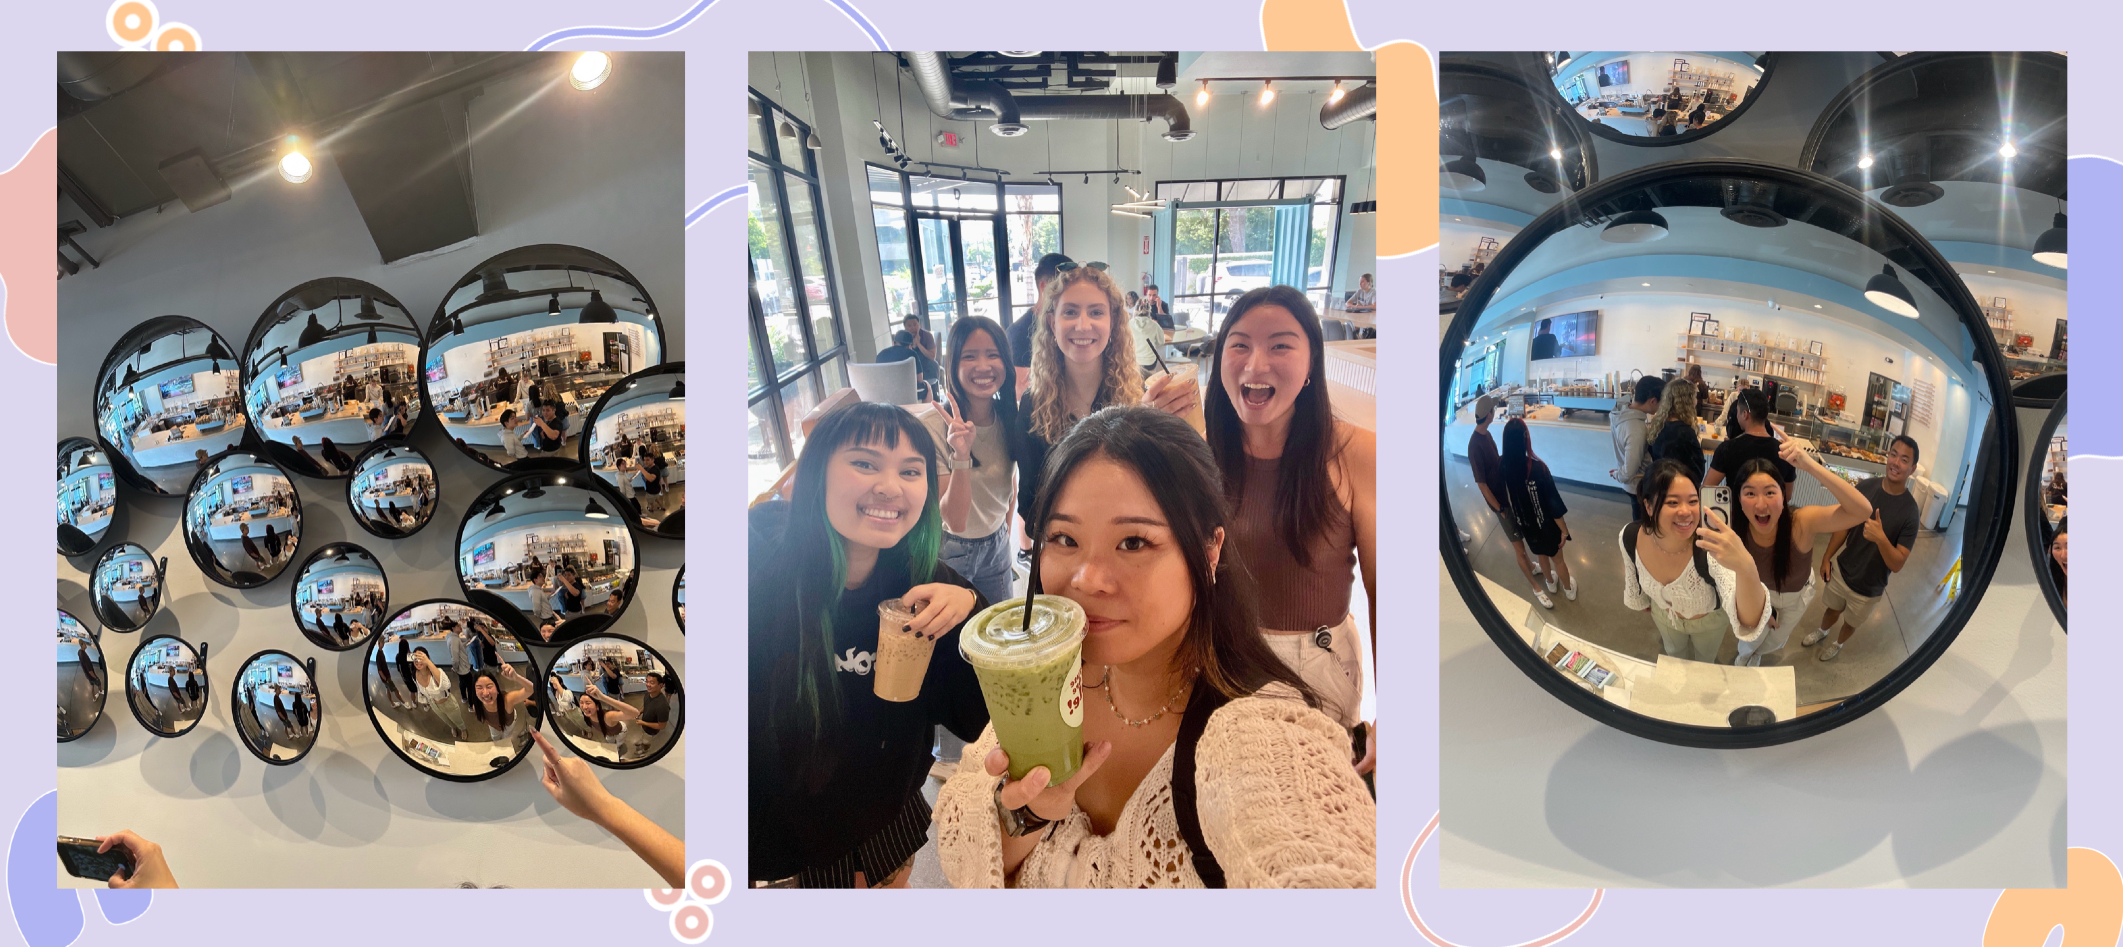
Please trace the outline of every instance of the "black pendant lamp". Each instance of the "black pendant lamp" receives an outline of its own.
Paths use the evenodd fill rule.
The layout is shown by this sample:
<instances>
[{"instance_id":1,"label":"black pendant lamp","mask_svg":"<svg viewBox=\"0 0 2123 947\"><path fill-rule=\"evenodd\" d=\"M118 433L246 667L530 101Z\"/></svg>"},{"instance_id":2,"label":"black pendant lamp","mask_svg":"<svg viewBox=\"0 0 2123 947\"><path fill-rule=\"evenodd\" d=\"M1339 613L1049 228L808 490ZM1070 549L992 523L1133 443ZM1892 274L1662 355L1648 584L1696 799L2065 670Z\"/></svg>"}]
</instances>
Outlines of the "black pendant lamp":
<instances>
[{"instance_id":1,"label":"black pendant lamp","mask_svg":"<svg viewBox=\"0 0 2123 947\"><path fill-rule=\"evenodd\" d=\"M1528 171L1524 176L1525 182L1537 192L1545 194L1554 194L1560 190L1560 185L1555 179L1538 171Z\"/></svg>"},{"instance_id":2,"label":"black pendant lamp","mask_svg":"<svg viewBox=\"0 0 2123 947\"><path fill-rule=\"evenodd\" d=\"M452 316L452 335L462 335L466 332L461 315Z\"/></svg>"},{"instance_id":3,"label":"black pendant lamp","mask_svg":"<svg viewBox=\"0 0 2123 947\"><path fill-rule=\"evenodd\" d=\"M1937 200L1944 195L1944 190L1923 173L1904 174L1881 194L1880 198L1884 203L1904 208L1924 206Z\"/></svg>"},{"instance_id":4,"label":"black pendant lamp","mask_svg":"<svg viewBox=\"0 0 2123 947\"><path fill-rule=\"evenodd\" d=\"M618 317L612 307L602 299L601 291L592 289L590 301L581 309L578 319L578 324L614 323L618 322Z\"/></svg>"},{"instance_id":5,"label":"black pendant lamp","mask_svg":"<svg viewBox=\"0 0 2123 947\"><path fill-rule=\"evenodd\" d=\"M557 318L562 315L562 309L560 304L558 292L554 292L550 298L547 312L549 317Z\"/></svg>"},{"instance_id":6,"label":"black pendant lamp","mask_svg":"<svg viewBox=\"0 0 2123 947\"><path fill-rule=\"evenodd\" d=\"M121 387L129 388L136 384L139 380L140 376L137 370L134 366L128 365L124 376L121 383Z\"/></svg>"},{"instance_id":7,"label":"black pendant lamp","mask_svg":"<svg viewBox=\"0 0 2123 947\"><path fill-rule=\"evenodd\" d=\"M599 520L608 519L611 515L592 498L587 505L585 509L585 515L589 518Z\"/></svg>"},{"instance_id":8,"label":"black pendant lamp","mask_svg":"<svg viewBox=\"0 0 2123 947\"><path fill-rule=\"evenodd\" d=\"M1917 318L1919 314L1912 292L1896 277L1892 264L1884 264L1882 274L1871 277L1864 289L1864 296L1874 304L1892 313L1911 318Z\"/></svg>"},{"instance_id":9,"label":"black pendant lamp","mask_svg":"<svg viewBox=\"0 0 2123 947\"><path fill-rule=\"evenodd\" d=\"M230 361L236 361L235 357L227 349L218 336L211 338L205 354L211 358Z\"/></svg>"},{"instance_id":10,"label":"black pendant lamp","mask_svg":"<svg viewBox=\"0 0 2123 947\"><path fill-rule=\"evenodd\" d=\"M1663 239L1669 232L1668 221L1655 210L1643 209L1626 212L1610 221L1602 231L1601 238L1604 242L1625 244L1646 243Z\"/></svg>"},{"instance_id":11,"label":"black pendant lamp","mask_svg":"<svg viewBox=\"0 0 2123 947\"><path fill-rule=\"evenodd\" d=\"M536 499L546 495L542 485L535 485L524 493L525 499Z\"/></svg>"},{"instance_id":12,"label":"black pendant lamp","mask_svg":"<svg viewBox=\"0 0 2123 947\"><path fill-rule=\"evenodd\" d=\"M684 380L681 378L675 383L668 396L670 400L679 401L685 400L685 387Z\"/></svg>"},{"instance_id":13,"label":"black pendant lamp","mask_svg":"<svg viewBox=\"0 0 2123 947\"><path fill-rule=\"evenodd\" d=\"M485 518L490 519L499 516L505 515L506 511L502 504L497 501L489 511L485 514Z\"/></svg>"},{"instance_id":14,"label":"black pendant lamp","mask_svg":"<svg viewBox=\"0 0 2123 947\"><path fill-rule=\"evenodd\" d=\"M378 333L376 328L372 326L368 331L367 336L366 344L370 345L374 345L378 343Z\"/></svg>"},{"instance_id":15,"label":"black pendant lamp","mask_svg":"<svg viewBox=\"0 0 2123 947\"><path fill-rule=\"evenodd\" d=\"M2034 261L2060 269L2067 269L2067 234L2066 229L2067 215L2059 211L2053 218L2053 227L2040 235L2035 243L2032 253Z\"/></svg>"},{"instance_id":16,"label":"black pendant lamp","mask_svg":"<svg viewBox=\"0 0 2123 947\"><path fill-rule=\"evenodd\" d=\"M1480 191L1486 188L1486 174L1473 157L1463 156L1441 166L1441 187L1466 192Z\"/></svg>"},{"instance_id":17,"label":"black pendant lamp","mask_svg":"<svg viewBox=\"0 0 2123 947\"><path fill-rule=\"evenodd\" d=\"M372 297L364 295L362 299L361 307L356 314L356 318L364 320L380 320L385 317L376 310Z\"/></svg>"}]
</instances>

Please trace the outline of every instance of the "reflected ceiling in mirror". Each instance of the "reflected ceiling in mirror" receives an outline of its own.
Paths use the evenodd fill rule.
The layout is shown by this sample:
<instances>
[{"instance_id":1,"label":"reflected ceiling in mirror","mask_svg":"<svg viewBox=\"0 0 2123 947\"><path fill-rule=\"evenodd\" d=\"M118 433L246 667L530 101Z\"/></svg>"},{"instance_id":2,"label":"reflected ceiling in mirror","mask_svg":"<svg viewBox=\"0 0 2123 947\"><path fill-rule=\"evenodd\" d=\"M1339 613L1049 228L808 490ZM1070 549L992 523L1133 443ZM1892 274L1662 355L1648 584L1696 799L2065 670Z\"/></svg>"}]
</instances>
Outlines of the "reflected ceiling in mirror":
<instances>
[{"instance_id":1,"label":"reflected ceiling in mirror","mask_svg":"<svg viewBox=\"0 0 2123 947\"><path fill-rule=\"evenodd\" d=\"M106 664L95 634L64 609L58 611L58 654L57 658L58 742L65 743L81 738L101 719L107 696L107 675Z\"/></svg>"},{"instance_id":2,"label":"reflected ceiling in mirror","mask_svg":"<svg viewBox=\"0 0 2123 947\"><path fill-rule=\"evenodd\" d=\"M98 372L94 407L99 441L118 475L140 490L159 496L181 496L205 459L241 444L248 429L239 394L240 365L219 334L193 318L172 315L159 317L133 328L112 347Z\"/></svg>"},{"instance_id":3,"label":"reflected ceiling in mirror","mask_svg":"<svg viewBox=\"0 0 2123 947\"><path fill-rule=\"evenodd\" d=\"M1636 52L1559 51L1533 54L1548 83L1578 118L1592 126L1603 138L1633 144L1659 144L1695 140L1723 126L1735 118L1768 78L1771 53L1763 52L1640 51Z\"/></svg>"},{"instance_id":4,"label":"reflected ceiling in mirror","mask_svg":"<svg viewBox=\"0 0 2123 947\"><path fill-rule=\"evenodd\" d=\"M314 745L323 716L313 676L315 660L301 661L284 651L270 650L251 656L236 674L231 704L236 726L246 748L259 758L274 765L290 765L302 759Z\"/></svg>"},{"instance_id":5,"label":"reflected ceiling in mirror","mask_svg":"<svg viewBox=\"0 0 2123 947\"><path fill-rule=\"evenodd\" d=\"M684 362L673 362L641 371L610 387L590 414L582 447L583 463L626 501L620 512L631 524L657 536L682 540L686 461L685 443L686 407Z\"/></svg>"},{"instance_id":6,"label":"reflected ceiling in mirror","mask_svg":"<svg viewBox=\"0 0 2123 947\"><path fill-rule=\"evenodd\" d=\"M300 540L302 524L301 500L283 470L249 450L234 450L209 460L200 467L186 500L182 527L190 556L206 576L219 584L249 589L272 581L294 557Z\"/></svg>"},{"instance_id":7,"label":"reflected ceiling in mirror","mask_svg":"<svg viewBox=\"0 0 2123 947\"><path fill-rule=\"evenodd\" d=\"M190 732L204 715L210 700L210 689L206 666L206 645L197 649L176 636L156 635L142 642L129 661L126 680L128 703L136 719L150 732L163 737L180 737Z\"/></svg>"},{"instance_id":8,"label":"reflected ceiling in mirror","mask_svg":"<svg viewBox=\"0 0 2123 947\"><path fill-rule=\"evenodd\" d=\"M472 457L497 468L516 470L558 470L578 467L585 414L615 381L664 361L664 333L651 296L642 284L615 261L582 248L539 244L512 250L484 261L462 277L446 295L427 328L421 363L425 397L452 443Z\"/></svg>"},{"instance_id":9,"label":"reflected ceiling in mirror","mask_svg":"<svg viewBox=\"0 0 2123 947\"><path fill-rule=\"evenodd\" d=\"M122 543L109 548L97 561L91 573L91 600L99 621L105 629L120 632L136 632L143 628L159 610L162 600L167 561L154 558L145 548L133 543Z\"/></svg>"},{"instance_id":10,"label":"reflected ceiling in mirror","mask_svg":"<svg viewBox=\"0 0 2123 947\"><path fill-rule=\"evenodd\" d=\"M385 743L404 761L431 776L454 781L479 781L505 773L531 749L539 712L536 663L505 626L484 610L455 601L429 600L406 607L393 616L367 652L362 669L363 691L370 719Z\"/></svg>"},{"instance_id":11,"label":"reflected ceiling in mirror","mask_svg":"<svg viewBox=\"0 0 2123 947\"><path fill-rule=\"evenodd\" d=\"M615 512L623 502L602 480L558 473L521 475L496 483L470 505L458 533L456 564L467 600L491 611L532 645L561 645L596 632L610 624L631 602L639 575L638 551L631 531Z\"/></svg>"},{"instance_id":12,"label":"reflected ceiling in mirror","mask_svg":"<svg viewBox=\"0 0 2123 947\"><path fill-rule=\"evenodd\" d=\"M58 508L58 553L67 556L80 556L91 552L109 530L117 510L115 475L107 455L96 443L86 438L75 437L61 440L58 450L57 488Z\"/></svg>"},{"instance_id":13,"label":"reflected ceiling in mirror","mask_svg":"<svg viewBox=\"0 0 2123 947\"><path fill-rule=\"evenodd\" d=\"M346 651L367 643L378 625L389 612L389 583L379 562L365 548L349 543L328 545L310 556L304 563L291 585L291 607L298 628L311 643L331 651Z\"/></svg>"},{"instance_id":14,"label":"reflected ceiling in mirror","mask_svg":"<svg viewBox=\"0 0 2123 947\"><path fill-rule=\"evenodd\" d=\"M367 532L389 540L409 537L424 527L433 515L439 500L434 468L425 455L402 441L386 440L375 445L356 462L347 486L347 500L355 521Z\"/></svg>"},{"instance_id":15,"label":"reflected ceiling in mirror","mask_svg":"<svg viewBox=\"0 0 2123 947\"><path fill-rule=\"evenodd\" d=\"M665 658L641 641L618 635L600 635L573 643L555 659L546 676L547 704L557 732L574 753L597 765L615 768L632 768L650 765L671 751L684 727L680 680Z\"/></svg>"},{"instance_id":16,"label":"reflected ceiling in mirror","mask_svg":"<svg viewBox=\"0 0 2123 947\"><path fill-rule=\"evenodd\" d=\"M310 477L341 478L349 475L356 459L375 440L408 434L423 415L416 374L421 339L416 321L392 295L372 284L347 278L324 278L297 285L268 306L251 331L242 364L244 408L274 461L289 471Z\"/></svg>"}]
</instances>

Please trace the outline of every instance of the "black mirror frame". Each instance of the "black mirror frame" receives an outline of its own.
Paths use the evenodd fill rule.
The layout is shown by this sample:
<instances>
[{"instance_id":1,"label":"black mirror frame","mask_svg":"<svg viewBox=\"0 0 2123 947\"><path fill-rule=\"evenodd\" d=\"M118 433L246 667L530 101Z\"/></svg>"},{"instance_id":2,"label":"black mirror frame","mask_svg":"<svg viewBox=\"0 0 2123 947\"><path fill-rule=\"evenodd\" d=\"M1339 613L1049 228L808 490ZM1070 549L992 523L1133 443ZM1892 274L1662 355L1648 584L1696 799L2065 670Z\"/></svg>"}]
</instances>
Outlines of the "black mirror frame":
<instances>
[{"instance_id":1,"label":"black mirror frame","mask_svg":"<svg viewBox=\"0 0 2123 947\"><path fill-rule=\"evenodd\" d=\"M592 468L590 438L595 424L615 392L623 391L628 383L662 374L677 374L682 385L685 372L685 361L666 362L631 374L621 379L602 395L584 418L584 434L579 438L578 449L581 472L585 477L602 481L602 477ZM641 521L641 517L632 514L632 504L623 506L628 512L625 517L631 530L640 535L683 541L683 520L679 519L677 532L664 532L663 527L669 520L660 521L657 529L649 529Z\"/></svg>"},{"instance_id":2,"label":"black mirror frame","mask_svg":"<svg viewBox=\"0 0 2123 947\"><path fill-rule=\"evenodd\" d=\"M675 748L683 734L686 711L682 704L681 712L669 723L672 732L660 748L639 760L621 761L607 760L582 752L553 717L559 708L548 708L548 717L553 719L553 732L568 749L584 761L603 768L621 770L644 768L661 760ZM605 639L620 641L646 651L663 666L671 677L679 680L680 686L676 690L666 689L684 699L684 685L670 661L646 642L629 636L613 633L598 633L574 640L566 645L556 648L552 663L556 664L570 649L594 640ZM548 668L541 677L548 676L553 672Z\"/></svg>"},{"instance_id":3,"label":"black mirror frame","mask_svg":"<svg viewBox=\"0 0 2123 947\"><path fill-rule=\"evenodd\" d=\"M2050 566L2049 546L2054 532L2047 519L2041 480L2048 446L2057 429L2066 422L2067 398L2061 393L2056 399L2037 436L2028 471L2022 505L2025 509L2023 530L2026 534L2038 583L2060 628L2068 632L2067 609L2063 591L2058 588Z\"/></svg>"},{"instance_id":4,"label":"black mirror frame","mask_svg":"<svg viewBox=\"0 0 2123 947\"><path fill-rule=\"evenodd\" d=\"M168 557L158 557L137 542L123 541L107 547L98 557L89 572L90 582L89 589L92 608L96 607L96 579L106 562L130 546L156 565L157 601L155 611L136 628L121 628L103 621L103 616L98 615L100 625L106 630L128 634L141 632L153 617L161 612L163 595L166 591Z\"/></svg>"},{"instance_id":5,"label":"black mirror frame","mask_svg":"<svg viewBox=\"0 0 2123 947\"><path fill-rule=\"evenodd\" d=\"M474 601L474 590L467 586L462 547L470 523L498 500L520 493L530 486L570 488L579 486L574 482L561 484L550 482L557 477L573 477L586 489L616 509L625 504L614 489L595 476L571 468L565 471L539 471L520 473L490 485L467 508L451 546L451 556L459 590L473 607L492 613L496 607ZM624 585L625 597L619 612L599 616L579 616L560 625L552 642L541 641L534 626L512 605L506 605L496 619L526 646L555 649L563 649L584 638L600 636L620 619L635 603L642 570L640 542L635 538L635 529L630 526L623 531L630 546L633 568ZM571 627L592 617L603 619L563 638L561 634Z\"/></svg>"},{"instance_id":6,"label":"black mirror frame","mask_svg":"<svg viewBox=\"0 0 2123 947\"><path fill-rule=\"evenodd\" d=\"M1522 70L1487 61L1441 57L1437 68L1442 112L1446 100L1464 92L1455 87L1455 80L1465 77L1469 81L1502 83L1517 87L1528 99L1528 107L1538 112L1557 113L1547 126L1561 135L1569 136L1570 141L1556 144L1568 147L1577 160L1574 167L1583 183L1574 184L1569 173L1558 174L1559 200L1589 188L1600 179L1597 153L1585 121L1580 117L1565 120L1560 113L1574 112L1550 84L1546 84L1530 82ZM1440 140L1440 161L1451 150ZM1513 165L1529 172L1539 169Z\"/></svg>"},{"instance_id":7,"label":"black mirror frame","mask_svg":"<svg viewBox=\"0 0 2123 947\"><path fill-rule=\"evenodd\" d=\"M504 765L476 775L468 776L435 772L413 759L385 733L375 715L369 668L375 659L375 649L381 646L384 630L408 611L430 604L447 604L463 606L482 612L499 623L500 619L485 608L463 600L437 597L413 602L393 612L372 635L364 652L359 673L362 684L363 711L381 741L396 756L421 775L450 782L473 783L494 779L510 771L530 756L535 747L535 742ZM544 703L538 692L544 673L526 642L512 633L531 667L531 693L524 710L529 714L529 732L535 733L541 728L544 715Z\"/></svg>"},{"instance_id":8,"label":"black mirror frame","mask_svg":"<svg viewBox=\"0 0 2123 947\"><path fill-rule=\"evenodd\" d=\"M284 760L274 759L258 750L243 731L240 721L233 719L238 706L243 673L254 663L269 656L277 656L287 658L308 675L312 689L317 693L318 708L313 719L321 724L324 713L324 703L321 689L317 687L315 658L298 658L288 652L277 649L266 649L253 654L241 664L232 679L230 700L232 723L238 734L240 744L255 756L270 765L287 766L299 763L315 748L318 734L313 734L308 745L297 756Z\"/></svg>"},{"instance_id":9,"label":"black mirror frame","mask_svg":"<svg viewBox=\"0 0 2123 947\"><path fill-rule=\"evenodd\" d=\"M1721 119L1703 128L1671 136L1631 136L1600 123L1591 122L1576 112L1554 87L1552 77L1547 78L1546 87L1578 124L1600 139L1636 147L1661 148L1699 142L1731 126L1758 100L1773 77L1780 54L1776 52L1766 52L1756 62L1762 71L1755 85L1753 94L1748 95Z\"/></svg>"},{"instance_id":10,"label":"black mirror frame","mask_svg":"<svg viewBox=\"0 0 2123 947\"><path fill-rule=\"evenodd\" d=\"M96 665L103 678L103 699L98 702L96 718L77 735L57 737L57 743L63 744L79 740L87 736L107 715L107 703L110 693L109 682L108 663L104 656L99 631L80 621L70 612L62 608L58 612L71 619L85 631L96 647Z\"/></svg>"},{"instance_id":11,"label":"black mirror frame","mask_svg":"<svg viewBox=\"0 0 2123 947\"><path fill-rule=\"evenodd\" d=\"M450 299L460 288L480 282L482 272L500 263L500 270L538 268L539 257L579 256L585 258L579 266L587 269L593 262L601 273L633 285L639 292L656 337L660 365L669 361L668 338L659 310L645 285L623 266L608 257L583 248L562 244L535 244L504 251L472 267L442 293L431 321L422 334L416 371L420 373L419 386L424 418L432 417L446 439L463 454L489 468L511 474L555 471L574 472L580 461L562 456L534 457L503 464L451 436L430 396L426 367L433 345L450 334ZM480 305L476 302L457 311ZM542 292L527 295L547 295Z\"/></svg>"},{"instance_id":12,"label":"black mirror frame","mask_svg":"<svg viewBox=\"0 0 2123 947\"><path fill-rule=\"evenodd\" d=\"M132 461L104 438L101 428L101 415L94 408L103 382L114 365L131 357L144 337L150 342L178 329L204 330L227 352L226 340L204 323L191 317L179 315L164 315L142 322L126 332L107 353L95 377L91 396L92 406L91 415L97 426L95 441L102 449L120 479L145 495L160 498L184 498L189 493L173 493L164 491L136 469ZM235 450L253 442L254 434L247 412L244 416L246 429ZM233 355L230 360L241 376L241 357Z\"/></svg>"},{"instance_id":13,"label":"black mirror frame","mask_svg":"<svg viewBox=\"0 0 2123 947\"><path fill-rule=\"evenodd\" d=\"M62 526L59 534L61 538L56 547L57 554L67 558L75 559L93 554L101 543L119 536L118 521L125 505L116 501L117 480L113 477L113 508L110 521L100 535L91 537L77 528ZM60 439L57 450L59 461L63 464L67 456L80 450L86 449L105 453L106 465L116 472L116 464L109 464L109 456L103 445L97 440L77 436ZM64 542L65 530L70 528L88 540L87 545L72 549ZM64 480L64 470L60 479Z\"/></svg>"},{"instance_id":14,"label":"black mirror frame","mask_svg":"<svg viewBox=\"0 0 2123 947\"><path fill-rule=\"evenodd\" d=\"M285 469L274 463L266 453L246 443L212 456L195 472L192 482L185 495L185 506L189 506L191 496L203 483L208 471L214 468L224 458L236 453L246 453L257 459L260 464L271 467L290 484L295 524L293 538L299 551L302 529L302 502L299 490L292 489L295 482ZM202 557L202 552L184 529L183 514L180 510L178 529L183 536L188 553L205 577L225 587L241 589L259 588L270 584L284 574L288 563L293 561L292 553L276 572L256 583L240 584L223 580L216 575L218 563L212 562L210 553Z\"/></svg>"},{"instance_id":15,"label":"black mirror frame","mask_svg":"<svg viewBox=\"0 0 2123 947\"><path fill-rule=\"evenodd\" d=\"M390 608L390 580L379 559L365 547L349 542L338 542L325 545L305 559L290 583L288 606L298 632L312 645L334 653L345 653L367 646L381 629L370 628L370 637L343 647L317 640L304 629L300 610L296 602L297 591L311 566L328 557L336 559L340 554L358 554L376 564L377 571L384 584L384 605L379 611L379 617L396 614Z\"/></svg>"},{"instance_id":16,"label":"black mirror frame","mask_svg":"<svg viewBox=\"0 0 2123 947\"><path fill-rule=\"evenodd\" d=\"M398 535L390 535L375 528L359 510L357 492L360 486L358 477L352 475L365 467L371 457L383 451L401 451L411 454L429 466L432 475L435 470L434 462L404 437L391 437L375 441L355 459L353 471L345 480L345 497L351 517L358 526L371 535L388 540L403 540L417 534L429 524L440 507L440 478L435 476L436 506L421 517L413 528Z\"/></svg>"},{"instance_id":17,"label":"black mirror frame","mask_svg":"<svg viewBox=\"0 0 2123 947\"><path fill-rule=\"evenodd\" d=\"M1770 746L1799 740L1842 726L1882 706L1919 677L1941 657L1973 615L1994 574L2006 544L2019 472L2019 435L2007 369L1978 305L1959 278L1946 281L1926 280L1925 285L1956 312L1965 331L1979 341L1975 356L1990 394L1990 419L1974 467L1975 491L1963 531L1962 587L1936 628L1908 658L1870 686L1826 709L1768 726L1739 729L1678 724L1620 709L1559 675L1537 656L1484 592L1458 537L1442 443L1439 458L1440 552L1460 599L1500 650L1534 683L1573 709L1622 732L1663 743L1711 749L1737 749ZM1454 404L1450 388L1465 341L1496 291L1519 265L1550 237L1584 221L1584 207L1643 189L1672 176L1746 176L1865 210L1875 222L1852 240L1870 236L1916 257L1930 274L1955 272L1936 248L1884 205L1822 175L1767 162L1744 159L1708 158L1658 164L1616 175L1544 211L1508 242L1461 300L1441 340L1438 391L1443 407Z\"/></svg>"},{"instance_id":18,"label":"black mirror frame","mask_svg":"<svg viewBox=\"0 0 2123 947\"><path fill-rule=\"evenodd\" d=\"M300 296L307 290L327 284L341 284L342 288L356 290L361 295L373 296L378 303L386 304L405 315L405 323L400 328L414 339L417 360L423 331L412 311L389 292L376 285L354 278L326 277L307 281L288 290L266 307L253 325L239 359L239 391L251 436L260 446L260 452L282 469L291 470L308 479L328 481L349 479L351 473L337 476L314 475L302 470L292 462L293 448L273 441L263 434L262 420L252 413L248 393L255 377L250 363L254 348L282 321L274 312L285 302ZM414 422L413 431L426 421L428 416L424 413ZM417 376L421 366L415 363L416 388L421 384ZM373 325L379 329L391 324L380 320Z\"/></svg>"},{"instance_id":19,"label":"black mirror frame","mask_svg":"<svg viewBox=\"0 0 2123 947\"><path fill-rule=\"evenodd\" d=\"M203 642L196 647L178 635L158 634L141 641L125 664L126 704L138 723L152 735L166 739L176 739L188 735L204 720L211 706L211 675L207 668L210 642ZM150 645L165 638L178 641L194 652L200 672L207 675L207 681L201 688L202 698L206 705L201 708L200 716L184 729L174 733L166 733L156 729L140 712L139 708L131 700L131 668L141 652Z\"/></svg>"},{"instance_id":20,"label":"black mirror frame","mask_svg":"<svg viewBox=\"0 0 2123 947\"><path fill-rule=\"evenodd\" d=\"M676 620L681 633L685 631L684 603L682 598L685 586L685 567L682 563L673 585L672 598L673 615Z\"/></svg>"}]
</instances>

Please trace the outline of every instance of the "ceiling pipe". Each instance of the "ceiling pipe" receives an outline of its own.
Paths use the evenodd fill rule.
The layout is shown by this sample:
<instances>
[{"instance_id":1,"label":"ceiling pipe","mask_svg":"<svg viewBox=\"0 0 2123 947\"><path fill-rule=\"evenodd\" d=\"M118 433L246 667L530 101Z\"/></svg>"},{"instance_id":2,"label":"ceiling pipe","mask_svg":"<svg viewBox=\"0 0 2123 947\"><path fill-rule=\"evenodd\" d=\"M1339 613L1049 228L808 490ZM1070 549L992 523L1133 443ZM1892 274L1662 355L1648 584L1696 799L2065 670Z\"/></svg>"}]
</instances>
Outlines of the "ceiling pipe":
<instances>
[{"instance_id":1,"label":"ceiling pipe","mask_svg":"<svg viewBox=\"0 0 2123 947\"><path fill-rule=\"evenodd\" d=\"M1320 122L1323 128L1333 130L1359 120L1376 120L1376 84L1368 83L1362 87L1346 92L1338 102L1330 102L1323 107L1320 114Z\"/></svg>"},{"instance_id":2,"label":"ceiling pipe","mask_svg":"<svg viewBox=\"0 0 2123 947\"><path fill-rule=\"evenodd\" d=\"M1166 140L1185 141L1194 136L1186 108L1171 95L1047 95L1016 97L998 84L986 81L958 83L952 79L944 54L932 52L906 52L910 70L932 113L951 121L996 120L996 133L1007 137L1024 132L1023 120L1102 120L1163 118L1167 123Z\"/></svg>"}]
</instances>

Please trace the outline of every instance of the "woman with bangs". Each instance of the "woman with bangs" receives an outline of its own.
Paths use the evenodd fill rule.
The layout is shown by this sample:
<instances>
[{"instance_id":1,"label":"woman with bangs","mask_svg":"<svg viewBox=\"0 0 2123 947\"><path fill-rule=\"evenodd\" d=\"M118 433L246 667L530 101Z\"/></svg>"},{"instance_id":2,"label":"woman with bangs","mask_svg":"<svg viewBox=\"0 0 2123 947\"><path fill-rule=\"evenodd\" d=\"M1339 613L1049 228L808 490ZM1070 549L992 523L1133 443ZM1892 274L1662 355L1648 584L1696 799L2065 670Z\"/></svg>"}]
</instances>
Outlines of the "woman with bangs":
<instances>
[{"instance_id":1,"label":"woman with bangs","mask_svg":"<svg viewBox=\"0 0 2123 947\"><path fill-rule=\"evenodd\" d=\"M914 855L926 842L930 810L920 791L930 771L933 728L939 724L969 741L987 724L987 711L971 668L958 656L958 629L984 602L968 582L937 558L942 535L938 482L944 460L925 425L894 404L854 403L828 413L808 438L794 474L792 499L760 504L749 513L749 810L751 882L758 887L903 887ZM880 603L895 597L919 612L907 629L935 640L933 655L918 698L903 704L877 698L871 674L878 640Z\"/></svg>"},{"instance_id":2,"label":"woman with bangs","mask_svg":"<svg viewBox=\"0 0 2123 947\"><path fill-rule=\"evenodd\" d=\"M1822 483L1839 505L1792 506L1780 469L1768 458L1756 457L1743 462L1734 475L1736 514L1745 524L1736 531L1766 588L1771 613L1767 632L1758 639L1740 641L1734 664L1742 666L1777 665L1792 630L1816 594L1819 575L1813 564L1816 533L1838 533L1869 520L1873 507L1855 485L1825 468L1802 439L1788 438L1780 442L1778 449L1781 460Z\"/></svg>"},{"instance_id":3,"label":"woman with bangs","mask_svg":"<svg viewBox=\"0 0 2123 947\"><path fill-rule=\"evenodd\" d=\"M1172 375L1159 374L1146 386L1135 360L1135 340L1121 291L1106 272L1106 264L1065 262L1042 292L1032 344L1031 381L1017 411L1020 430L1015 451L1019 467L1018 510L1031 510L1050 445L1058 442L1079 420L1107 407L1146 404L1175 415L1184 415L1200 403L1200 392L1191 386L1170 384Z\"/></svg>"},{"instance_id":4,"label":"woman with bangs","mask_svg":"<svg viewBox=\"0 0 2123 947\"><path fill-rule=\"evenodd\" d=\"M1221 471L1224 492L1234 512L1232 537L1258 588L1262 630L1272 650L1304 678L1343 727L1356 728L1363 680L1350 604L1357 570L1361 566L1376 653L1375 435L1334 417L1326 385L1324 337L1316 313L1303 293L1286 285L1251 289L1234 302L1218 333L1206 405L1207 441Z\"/></svg>"}]
</instances>

